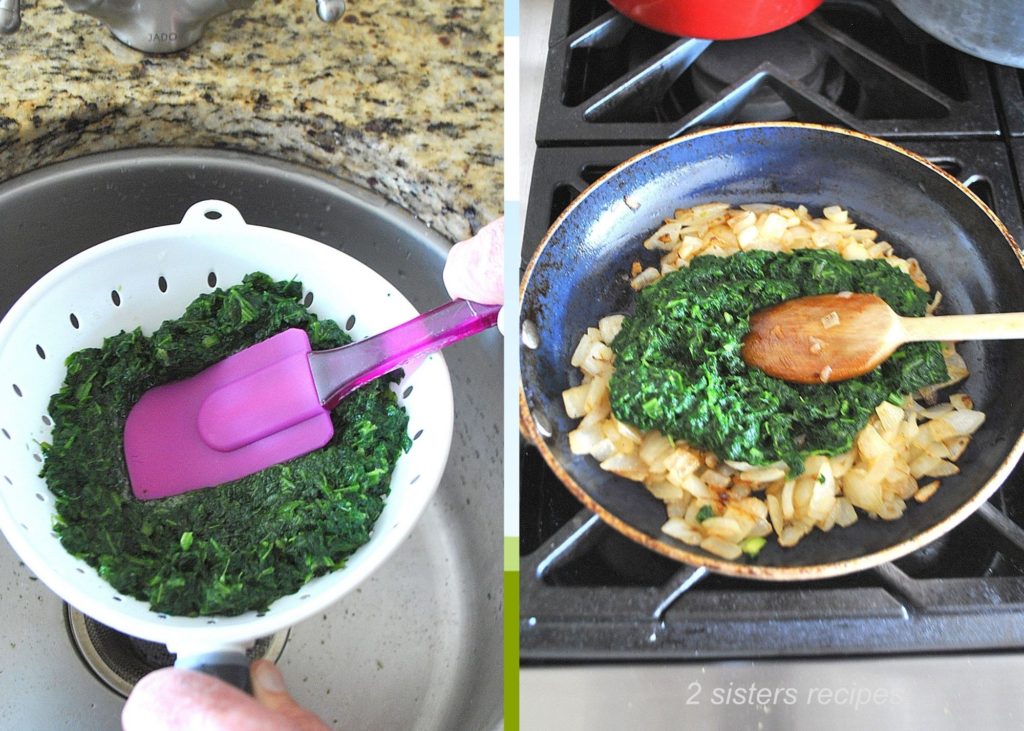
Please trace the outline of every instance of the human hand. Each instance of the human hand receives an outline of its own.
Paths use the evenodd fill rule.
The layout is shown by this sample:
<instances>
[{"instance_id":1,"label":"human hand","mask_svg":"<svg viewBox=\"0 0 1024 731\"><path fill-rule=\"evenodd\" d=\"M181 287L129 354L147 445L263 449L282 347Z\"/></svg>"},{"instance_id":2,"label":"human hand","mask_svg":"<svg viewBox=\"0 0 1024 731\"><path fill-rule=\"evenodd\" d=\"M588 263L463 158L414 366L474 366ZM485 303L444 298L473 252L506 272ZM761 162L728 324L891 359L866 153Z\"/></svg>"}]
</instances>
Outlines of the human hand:
<instances>
[{"instance_id":1,"label":"human hand","mask_svg":"<svg viewBox=\"0 0 1024 731\"><path fill-rule=\"evenodd\" d=\"M446 261L442 279L451 297L487 304L502 304L504 291L503 283L504 261L504 221L502 217L484 226L474 237L453 245Z\"/></svg>"},{"instance_id":2,"label":"human hand","mask_svg":"<svg viewBox=\"0 0 1024 731\"><path fill-rule=\"evenodd\" d=\"M300 706L288 693L279 670L268 660L258 660L252 664L250 671L253 689L253 697L222 681L203 673L175 668L166 668L147 675L135 686L122 712L123 731L329 731L328 727L314 714Z\"/></svg>"}]
</instances>

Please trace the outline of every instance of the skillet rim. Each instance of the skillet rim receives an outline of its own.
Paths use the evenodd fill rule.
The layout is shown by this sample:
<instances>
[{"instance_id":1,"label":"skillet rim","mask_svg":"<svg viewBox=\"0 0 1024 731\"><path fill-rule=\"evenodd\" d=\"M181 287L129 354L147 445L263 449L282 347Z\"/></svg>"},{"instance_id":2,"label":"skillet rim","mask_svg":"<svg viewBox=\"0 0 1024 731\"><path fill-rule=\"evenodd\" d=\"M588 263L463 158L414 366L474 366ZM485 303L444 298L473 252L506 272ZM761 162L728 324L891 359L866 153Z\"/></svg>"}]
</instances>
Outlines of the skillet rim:
<instances>
[{"instance_id":1,"label":"skillet rim","mask_svg":"<svg viewBox=\"0 0 1024 731\"><path fill-rule=\"evenodd\" d=\"M521 435L536 448L559 480L584 506L621 534L652 551L686 564L701 567L729 576L770 581L797 581L831 578L865 570L900 558L930 543L960 524L977 510L1001 487L1024 453L1024 430L1018 435L1007 456L996 469L961 506L931 527L889 547L849 559L798 566L764 566L727 560L705 552L697 553L681 542L676 546L668 544L664 538L653 538L610 512L597 502L572 477L552 453L540 432L528 406L520 367L519 382L519 423ZM1006 226L980 198L956 178L923 157L891 142L858 131L832 125L798 122L753 122L709 128L677 137L636 154L617 165L588 186L554 221L535 250L521 280L519 296L520 318L524 323L521 310L531 277L541 255L555 232L576 207L608 180L639 161L666 148L705 136L753 129L780 128L808 129L851 137L880 146L901 155L939 175L963 194L985 214L1000 232L1024 272L1024 256ZM520 334L520 348L525 348Z\"/></svg>"}]
</instances>

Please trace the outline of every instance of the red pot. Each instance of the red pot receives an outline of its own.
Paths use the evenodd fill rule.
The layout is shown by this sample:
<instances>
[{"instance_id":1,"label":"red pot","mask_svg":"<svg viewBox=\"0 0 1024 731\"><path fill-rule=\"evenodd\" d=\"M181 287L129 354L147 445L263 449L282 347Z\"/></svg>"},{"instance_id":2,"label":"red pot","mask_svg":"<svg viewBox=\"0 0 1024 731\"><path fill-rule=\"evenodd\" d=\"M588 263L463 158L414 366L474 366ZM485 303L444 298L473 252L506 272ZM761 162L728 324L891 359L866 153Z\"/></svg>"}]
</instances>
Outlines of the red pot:
<instances>
[{"instance_id":1,"label":"red pot","mask_svg":"<svg viewBox=\"0 0 1024 731\"><path fill-rule=\"evenodd\" d=\"M738 39L765 34L789 25L801 19L815 10L824 0L607 0L614 8L635 22L661 32L681 36L718 40Z\"/></svg>"}]
</instances>

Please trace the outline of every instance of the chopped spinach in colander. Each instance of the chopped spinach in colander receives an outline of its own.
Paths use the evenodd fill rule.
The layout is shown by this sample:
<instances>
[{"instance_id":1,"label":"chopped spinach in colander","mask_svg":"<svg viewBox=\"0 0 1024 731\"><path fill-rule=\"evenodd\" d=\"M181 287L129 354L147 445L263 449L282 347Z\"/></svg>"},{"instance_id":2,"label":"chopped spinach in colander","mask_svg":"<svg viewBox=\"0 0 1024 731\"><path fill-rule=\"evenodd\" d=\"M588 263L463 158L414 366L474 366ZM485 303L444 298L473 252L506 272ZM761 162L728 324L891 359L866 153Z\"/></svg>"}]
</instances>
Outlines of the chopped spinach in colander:
<instances>
[{"instance_id":1,"label":"chopped spinach in colander","mask_svg":"<svg viewBox=\"0 0 1024 731\"><path fill-rule=\"evenodd\" d=\"M275 282L262 272L246 275L242 284L203 295L190 304L180 319L166 322L149 338L137 329L107 338L102 347L79 351L68 357L66 382L48 405L54 424L52 443L43 446L45 462L42 474L57 500L56 530L66 550L90 563L119 592L149 602L155 611L184 616L237 614L250 610L264 610L277 598L292 593L310 579L344 566L346 557L368 540L388 494L391 474L400 455L412 445L407 434L408 416L383 378L349 395L332 413L335 435L324 448L237 481L160 500L141 502L132 495L123 452L123 427L130 408L151 387L188 377L240 350L293 326L307 330L313 349L337 347L351 340L333 321L320 320L303 305L301 282Z\"/></svg>"}]
</instances>

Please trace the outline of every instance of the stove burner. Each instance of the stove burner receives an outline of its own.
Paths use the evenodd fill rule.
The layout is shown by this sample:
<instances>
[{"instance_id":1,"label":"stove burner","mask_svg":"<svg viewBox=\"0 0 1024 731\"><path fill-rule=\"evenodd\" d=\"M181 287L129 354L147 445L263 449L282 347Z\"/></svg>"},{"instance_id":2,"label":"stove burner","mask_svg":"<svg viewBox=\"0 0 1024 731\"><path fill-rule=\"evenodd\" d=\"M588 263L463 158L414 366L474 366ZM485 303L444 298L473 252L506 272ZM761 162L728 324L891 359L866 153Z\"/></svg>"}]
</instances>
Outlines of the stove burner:
<instances>
[{"instance_id":1,"label":"stove burner","mask_svg":"<svg viewBox=\"0 0 1024 731\"><path fill-rule=\"evenodd\" d=\"M83 662L107 687L126 698L136 683L149 672L173 665L175 657L163 644L143 640L117 631L83 614L69 605L64 604L65 623L72 643ZM288 630L258 639L247 653L250 660L268 658L276 662L284 650L288 637Z\"/></svg>"},{"instance_id":2,"label":"stove burner","mask_svg":"<svg viewBox=\"0 0 1024 731\"><path fill-rule=\"evenodd\" d=\"M692 83L697 97L704 102L716 100L724 90L747 77L767 60L781 77L803 85L809 91L819 93L834 102L840 98L844 83L843 75L838 66L829 63L829 55L798 26L792 26L770 34L742 40L717 42L712 44L697 58L692 67ZM748 96L740 109L733 113L733 122L786 120L795 116L795 112L777 92L767 85L761 85Z\"/></svg>"}]
</instances>

